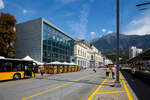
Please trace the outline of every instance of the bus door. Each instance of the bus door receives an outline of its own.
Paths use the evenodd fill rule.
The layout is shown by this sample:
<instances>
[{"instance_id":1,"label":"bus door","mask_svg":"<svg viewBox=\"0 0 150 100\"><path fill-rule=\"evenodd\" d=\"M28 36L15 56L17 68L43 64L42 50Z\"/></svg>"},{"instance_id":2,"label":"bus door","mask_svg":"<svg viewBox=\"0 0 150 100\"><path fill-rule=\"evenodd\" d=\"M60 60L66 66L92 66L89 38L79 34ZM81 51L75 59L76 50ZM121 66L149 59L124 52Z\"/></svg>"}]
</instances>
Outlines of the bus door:
<instances>
[{"instance_id":1,"label":"bus door","mask_svg":"<svg viewBox=\"0 0 150 100\"><path fill-rule=\"evenodd\" d=\"M33 63L25 63L24 66L25 69L24 74L25 77L32 77L33 75Z\"/></svg>"}]
</instances>

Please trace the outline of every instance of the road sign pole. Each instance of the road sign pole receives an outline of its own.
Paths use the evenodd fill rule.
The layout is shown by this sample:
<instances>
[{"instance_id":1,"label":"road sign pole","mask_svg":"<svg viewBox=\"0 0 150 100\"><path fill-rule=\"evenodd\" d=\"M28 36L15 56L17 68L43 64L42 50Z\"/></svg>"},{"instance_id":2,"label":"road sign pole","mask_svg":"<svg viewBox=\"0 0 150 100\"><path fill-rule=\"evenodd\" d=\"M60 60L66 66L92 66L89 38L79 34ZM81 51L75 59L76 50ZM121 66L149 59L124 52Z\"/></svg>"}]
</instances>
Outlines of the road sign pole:
<instances>
[{"instance_id":1,"label":"road sign pole","mask_svg":"<svg viewBox=\"0 0 150 100\"><path fill-rule=\"evenodd\" d=\"M117 30L117 34L116 32L117 38L117 46L116 55L117 53L116 60L116 66L117 64L116 68L117 66L116 79L116 84L115 84L118 88L120 86L119 73L119 56L120 46L118 45L120 45L119 32L119 0L117 0L117 28L116 26Z\"/></svg>"}]
</instances>

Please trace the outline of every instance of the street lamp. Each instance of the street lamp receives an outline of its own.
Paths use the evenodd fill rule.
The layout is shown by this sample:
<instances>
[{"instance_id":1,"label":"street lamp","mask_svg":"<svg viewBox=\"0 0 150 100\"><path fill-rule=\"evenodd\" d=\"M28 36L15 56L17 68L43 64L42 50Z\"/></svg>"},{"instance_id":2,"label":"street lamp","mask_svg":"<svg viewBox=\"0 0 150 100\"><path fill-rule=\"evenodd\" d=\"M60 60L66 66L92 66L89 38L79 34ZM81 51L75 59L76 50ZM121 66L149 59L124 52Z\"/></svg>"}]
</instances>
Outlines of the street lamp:
<instances>
[{"instance_id":1,"label":"street lamp","mask_svg":"<svg viewBox=\"0 0 150 100\"><path fill-rule=\"evenodd\" d=\"M149 5L150 3L150 2L146 2L148 3L137 4L136 6L138 7L146 5Z\"/></svg>"},{"instance_id":2,"label":"street lamp","mask_svg":"<svg viewBox=\"0 0 150 100\"><path fill-rule=\"evenodd\" d=\"M150 2L146 2L148 3L137 4L136 7L147 6L145 5L150 5ZM145 10L149 8L140 8L142 9L138 9L141 10Z\"/></svg>"},{"instance_id":3,"label":"street lamp","mask_svg":"<svg viewBox=\"0 0 150 100\"><path fill-rule=\"evenodd\" d=\"M117 11L117 18L116 16L117 20L117 34L116 32L117 38L117 43L116 56L116 63L117 67L116 78L115 86L118 87L122 86L120 85L119 74L119 57L120 45L119 32L119 0L117 0L116 4L117 2L117 8L116 13Z\"/></svg>"}]
</instances>

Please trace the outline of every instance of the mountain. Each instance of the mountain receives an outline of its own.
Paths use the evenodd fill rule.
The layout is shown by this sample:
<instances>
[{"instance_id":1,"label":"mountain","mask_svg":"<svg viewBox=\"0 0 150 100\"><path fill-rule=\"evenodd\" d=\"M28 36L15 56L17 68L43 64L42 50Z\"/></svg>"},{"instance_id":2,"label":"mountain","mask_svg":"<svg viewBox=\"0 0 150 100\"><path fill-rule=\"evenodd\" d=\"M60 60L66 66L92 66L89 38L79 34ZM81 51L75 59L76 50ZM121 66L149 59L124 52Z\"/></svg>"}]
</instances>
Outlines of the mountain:
<instances>
[{"instance_id":1,"label":"mountain","mask_svg":"<svg viewBox=\"0 0 150 100\"><path fill-rule=\"evenodd\" d=\"M128 35L120 34L120 50L127 50L130 48L128 47L135 46L138 48L142 48L144 50L148 49L149 47L150 49L150 35ZM100 50L103 51L109 50L107 51L111 50L115 50L116 48L116 35L115 33L111 33L111 34L106 35L99 38L97 38L91 41L92 44Z\"/></svg>"}]
</instances>

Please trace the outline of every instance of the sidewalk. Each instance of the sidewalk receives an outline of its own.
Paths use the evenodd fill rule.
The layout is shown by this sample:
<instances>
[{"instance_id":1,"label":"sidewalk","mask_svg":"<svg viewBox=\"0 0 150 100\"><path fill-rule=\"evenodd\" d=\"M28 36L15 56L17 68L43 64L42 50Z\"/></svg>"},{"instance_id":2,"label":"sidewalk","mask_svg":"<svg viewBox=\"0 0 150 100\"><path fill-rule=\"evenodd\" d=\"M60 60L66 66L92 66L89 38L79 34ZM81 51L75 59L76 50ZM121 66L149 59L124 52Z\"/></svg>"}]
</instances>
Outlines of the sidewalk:
<instances>
[{"instance_id":1,"label":"sidewalk","mask_svg":"<svg viewBox=\"0 0 150 100\"><path fill-rule=\"evenodd\" d=\"M101 84L99 87L98 85L98 87L88 99L89 100L138 100L138 99L132 90L129 86L127 82L121 73L120 74L120 81L121 87L116 87L114 86L115 82L116 81L111 78L111 75L104 80Z\"/></svg>"}]
</instances>

